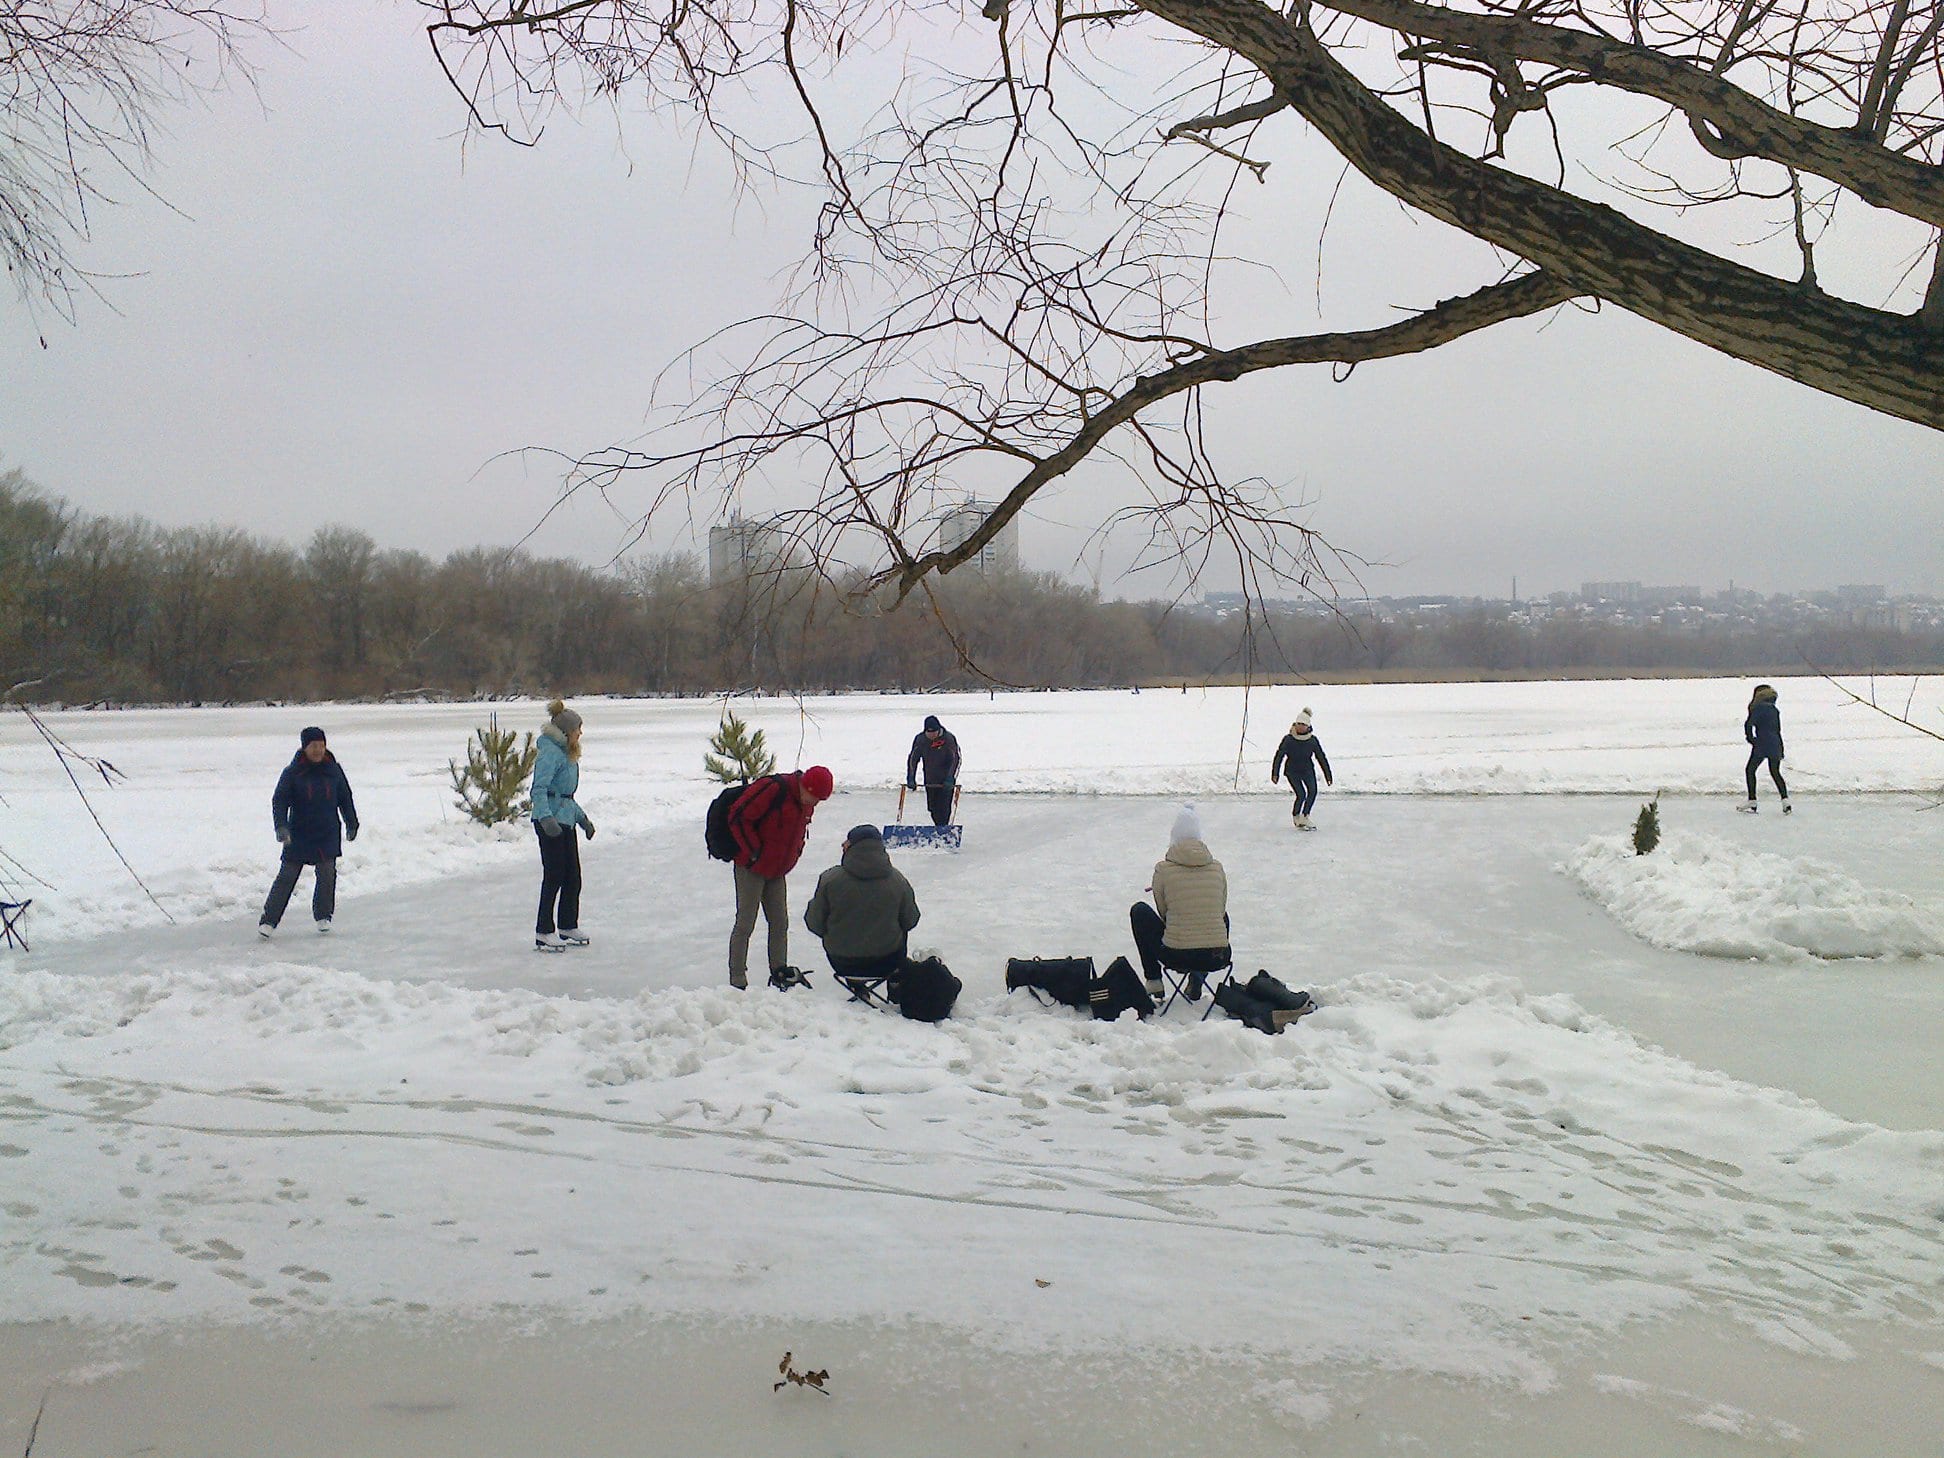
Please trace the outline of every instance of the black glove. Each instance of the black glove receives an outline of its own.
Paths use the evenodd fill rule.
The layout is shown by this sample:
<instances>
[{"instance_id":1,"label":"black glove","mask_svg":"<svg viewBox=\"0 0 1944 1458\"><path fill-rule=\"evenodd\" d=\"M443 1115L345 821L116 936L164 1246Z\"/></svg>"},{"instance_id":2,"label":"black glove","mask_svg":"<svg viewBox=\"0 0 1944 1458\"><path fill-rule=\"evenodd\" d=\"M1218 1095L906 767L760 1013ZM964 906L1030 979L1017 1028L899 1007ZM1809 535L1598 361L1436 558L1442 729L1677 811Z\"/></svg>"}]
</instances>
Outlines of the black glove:
<instances>
[{"instance_id":1,"label":"black glove","mask_svg":"<svg viewBox=\"0 0 1944 1458\"><path fill-rule=\"evenodd\" d=\"M583 812L580 822L580 827L586 839L591 840L595 834L595 825Z\"/></svg>"},{"instance_id":2,"label":"black glove","mask_svg":"<svg viewBox=\"0 0 1944 1458\"><path fill-rule=\"evenodd\" d=\"M292 835L288 828L280 827L276 831L276 838L279 843L286 846L292 843Z\"/></svg>"},{"instance_id":3,"label":"black glove","mask_svg":"<svg viewBox=\"0 0 1944 1458\"><path fill-rule=\"evenodd\" d=\"M347 841L355 842L358 836L360 826L355 822L347 827L346 834Z\"/></svg>"},{"instance_id":4,"label":"black glove","mask_svg":"<svg viewBox=\"0 0 1944 1458\"><path fill-rule=\"evenodd\" d=\"M917 786L915 781L908 781L905 787L907 791L916 791Z\"/></svg>"},{"instance_id":5,"label":"black glove","mask_svg":"<svg viewBox=\"0 0 1944 1458\"><path fill-rule=\"evenodd\" d=\"M549 838L556 838L562 833L562 829L557 819L552 816L547 816L538 821L539 829Z\"/></svg>"}]
</instances>

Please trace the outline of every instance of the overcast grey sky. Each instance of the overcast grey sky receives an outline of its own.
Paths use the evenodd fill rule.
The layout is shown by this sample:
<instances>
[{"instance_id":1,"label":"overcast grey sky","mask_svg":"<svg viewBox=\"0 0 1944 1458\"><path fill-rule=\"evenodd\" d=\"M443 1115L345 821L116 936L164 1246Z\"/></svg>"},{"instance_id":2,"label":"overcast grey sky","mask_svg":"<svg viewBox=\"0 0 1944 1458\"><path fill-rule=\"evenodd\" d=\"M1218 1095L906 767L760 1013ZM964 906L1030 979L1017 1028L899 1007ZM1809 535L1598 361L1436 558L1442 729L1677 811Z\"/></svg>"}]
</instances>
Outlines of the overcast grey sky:
<instances>
[{"instance_id":1,"label":"overcast grey sky","mask_svg":"<svg viewBox=\"0 0 1944 1458\"><path fill-rule=\"evenodd\" d=\"M647 122L554 121L537 149L458 138L459 114L428 56L417 11L397 0L280 2L289 48L258 51L260 90L169 117L152 183L175 211L144 197L102 215L81 259L107 277L74 326L0 298L0 460L83 509L176 524L218 522L301 543L317 526L338 521L431 554L516 540L546 511L559 477L546 460L502 458L522 445L585 451L638 433L653 375L686 343L769 302L802 234L800 203L733 197L711 153ZM1907 591L1944 592L1944 435L1865 411L1728 360L1616 311L1567 310L1409 359L1363 366L1341 385L1320 370L1281 372L1226 391L1217 418L1226 463L1277 481L1335 545L1380 563L1362 576L1372 592L1543 593L1599 577L1778 589L1870 581ZM1322 245L1325 316L1333 327L1368 326L1490 279L1479 252L1429 223L1398 234L1399 209L1352 180ZM1315 316L1317 219L1329 187L1299 163L1270 173L1252 238L1286 256L1281 280L1258 278L1264 315ZM1085 535L1126 494L1104 466L1035 504L1021 531L1027 563L1084 576ZM594 499L572 502L535 536L533 550L606 561L623 541L621 513ZM1162 579L1115 580L1133 544L1113 542L1097 560L1107 592L1162 593ZM655 545L695 546L713 502L693 530L665 522Z\"/></svg>"}]
</instances>

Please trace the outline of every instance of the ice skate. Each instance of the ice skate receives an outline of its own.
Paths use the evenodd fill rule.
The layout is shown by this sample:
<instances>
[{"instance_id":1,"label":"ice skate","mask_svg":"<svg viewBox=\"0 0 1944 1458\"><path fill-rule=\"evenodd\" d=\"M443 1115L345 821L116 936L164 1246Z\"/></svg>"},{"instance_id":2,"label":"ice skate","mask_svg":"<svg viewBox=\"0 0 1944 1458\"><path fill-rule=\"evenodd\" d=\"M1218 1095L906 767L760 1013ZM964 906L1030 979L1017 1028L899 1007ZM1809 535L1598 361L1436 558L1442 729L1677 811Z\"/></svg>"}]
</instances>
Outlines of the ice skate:
<instances>
[{"instance_id":1,"label":"ice skate","mask_svg":"<svg viewBox=\"0 0 1944 1458\"><path fill-rule=\"evenodd\" d=\"M1737 808L1741 813L1754 814L1758 813L1758 808L1757 803L1751 800L1740 804Z\"/></svg>"},{"instance_id":2,"label":"ice skate","mask_svg":"<svg viewBox=\"0 0 1944 1458\"><path fill-rule=\"evenodd\" d=\"M327 935L331 933L333 928L331 919L327 918L317 919L315 924L317 933L321 935Z\"/></svg>"},{"instance_id":3,"label":"ice skate","mask_svg":"<svg viewBox=\"0 0 1944 1458\"><path fill-rule=\"evenodd\" d=\"M268 922L260 922L257 927L257 935L262 940L269 941L273 936L276 928Z\"/></svg>"},{"instance_id":4,"label":"ice skate","mask_svg":"<svg viewBox=\"0 0 1944 1458\"><path fill-rule=\"evenodd\" d=\"M1790 801L1785 798L1782 802L1782 814L1787 815L1792 814L1792 805Z\"/></svg>"},{"instance_id":5,"label":"ice skate","mask_svg":"<svg viewBox=\"0 0 1944 1458\"><path fill-rule=\"evenodd\" d=\"M561 929L557 935L558 942L564 947L584 947L590 945L590 938L580 930L576 929Z\"/></svg>"},{"instance_id":6,"label":"ice skate","mask_svg":"<svg viewBox=\"0 0 1944 1458\"><path fill-rule=\"evenodd\" d=\"M534 940L535 951L558 954L566 952L566 946L557 940L551 933L536 933Z\"/></svg>"}]
</instances>

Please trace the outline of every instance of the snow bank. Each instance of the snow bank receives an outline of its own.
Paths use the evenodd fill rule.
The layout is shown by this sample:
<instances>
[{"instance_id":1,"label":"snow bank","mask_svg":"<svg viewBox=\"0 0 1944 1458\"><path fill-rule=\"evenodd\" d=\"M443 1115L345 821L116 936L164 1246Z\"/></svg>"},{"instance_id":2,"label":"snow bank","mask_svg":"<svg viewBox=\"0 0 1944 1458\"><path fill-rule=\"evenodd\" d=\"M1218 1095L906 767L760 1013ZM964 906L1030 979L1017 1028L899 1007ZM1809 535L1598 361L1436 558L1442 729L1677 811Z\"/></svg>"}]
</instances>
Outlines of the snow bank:
<instances>
[{"instance_id":1,"label":"snow bank","mask_svg":"<svg viewBox=\"0 0 1944 1458\"><path fill-rule=\"evenodd\" d=\"M1751 850L1703 833L1673 831L1647 856L1636 855L1627 836L1596 835L1579 847L1562 868L1631 933L1655 945L1705 956L1735 959L1819 958L1826 959L1914 957L1944 954L1944 924L1905 896L1868 887L1836 867L1810 859Z\"/></svg>"},{"instance_id":2,"label":"snow bank","mask_svg":"<svg viewBox=\"0 0 1944 1458\"><path fill-rule=\"evenodd\" d=\"M9 1108L1 1253L13 1319L246 1320L269 1313L562 1312L597 1320L643 1310L734 1318L941 1322L1001 1349L1098 1351L1121 1344L1338 1362L1548 1389L1552 1343L1686 1307L1700 1291L1751 1333L1815 1333L1852 1318L1908 1320L1934 1272L1944 1136L1889 1133L1678 1062L1556 998L1529 998L1507 979L1410 980L1374 973L1318 986L1323 1009L1278 1039L1219 1020L1103 1024L1014 995L973 998L936 1029L807 994L678 989L619 1000L377 982L345 972L275 966L93 978L27 972L0 982L0 1094ZM1326 1416L1315 1396L1293 1388L1277 1404L1297 1424ZM1840 1247L1843 1280L1822 1275Z\"/></svg>"}]
</instances>

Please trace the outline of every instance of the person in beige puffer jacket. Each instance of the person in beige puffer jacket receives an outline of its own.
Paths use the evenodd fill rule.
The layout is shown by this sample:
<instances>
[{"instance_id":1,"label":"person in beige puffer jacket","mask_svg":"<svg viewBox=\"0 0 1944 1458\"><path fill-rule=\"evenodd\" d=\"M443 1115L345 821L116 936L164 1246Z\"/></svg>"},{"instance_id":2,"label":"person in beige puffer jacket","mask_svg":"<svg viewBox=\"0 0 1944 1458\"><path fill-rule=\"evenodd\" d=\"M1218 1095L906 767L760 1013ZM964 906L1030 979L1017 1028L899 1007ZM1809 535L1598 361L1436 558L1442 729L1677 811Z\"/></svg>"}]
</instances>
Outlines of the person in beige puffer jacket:
<instances>
[{"instance_id":1,"label":"person in beige puffer jacket","mask_svg":"<svg viewBox=\"0 0 1944 1458\"><path fill-rule=\"evenodd\" d=\"M1155 865L1150 888L1154 903L1136 902L1130 909L1130 923L1150 995L1162 996L1161 969L1165 967L1191 974L1184 994L1192 1001L1200 998L1206 974L1230 965L1229 920L1226 910L1226 877L1221 863L1213 857L1203 839L1199 817L1193 806L1184 806L1174 821L1168 853Z\"/></svg>"}]
</instances>

